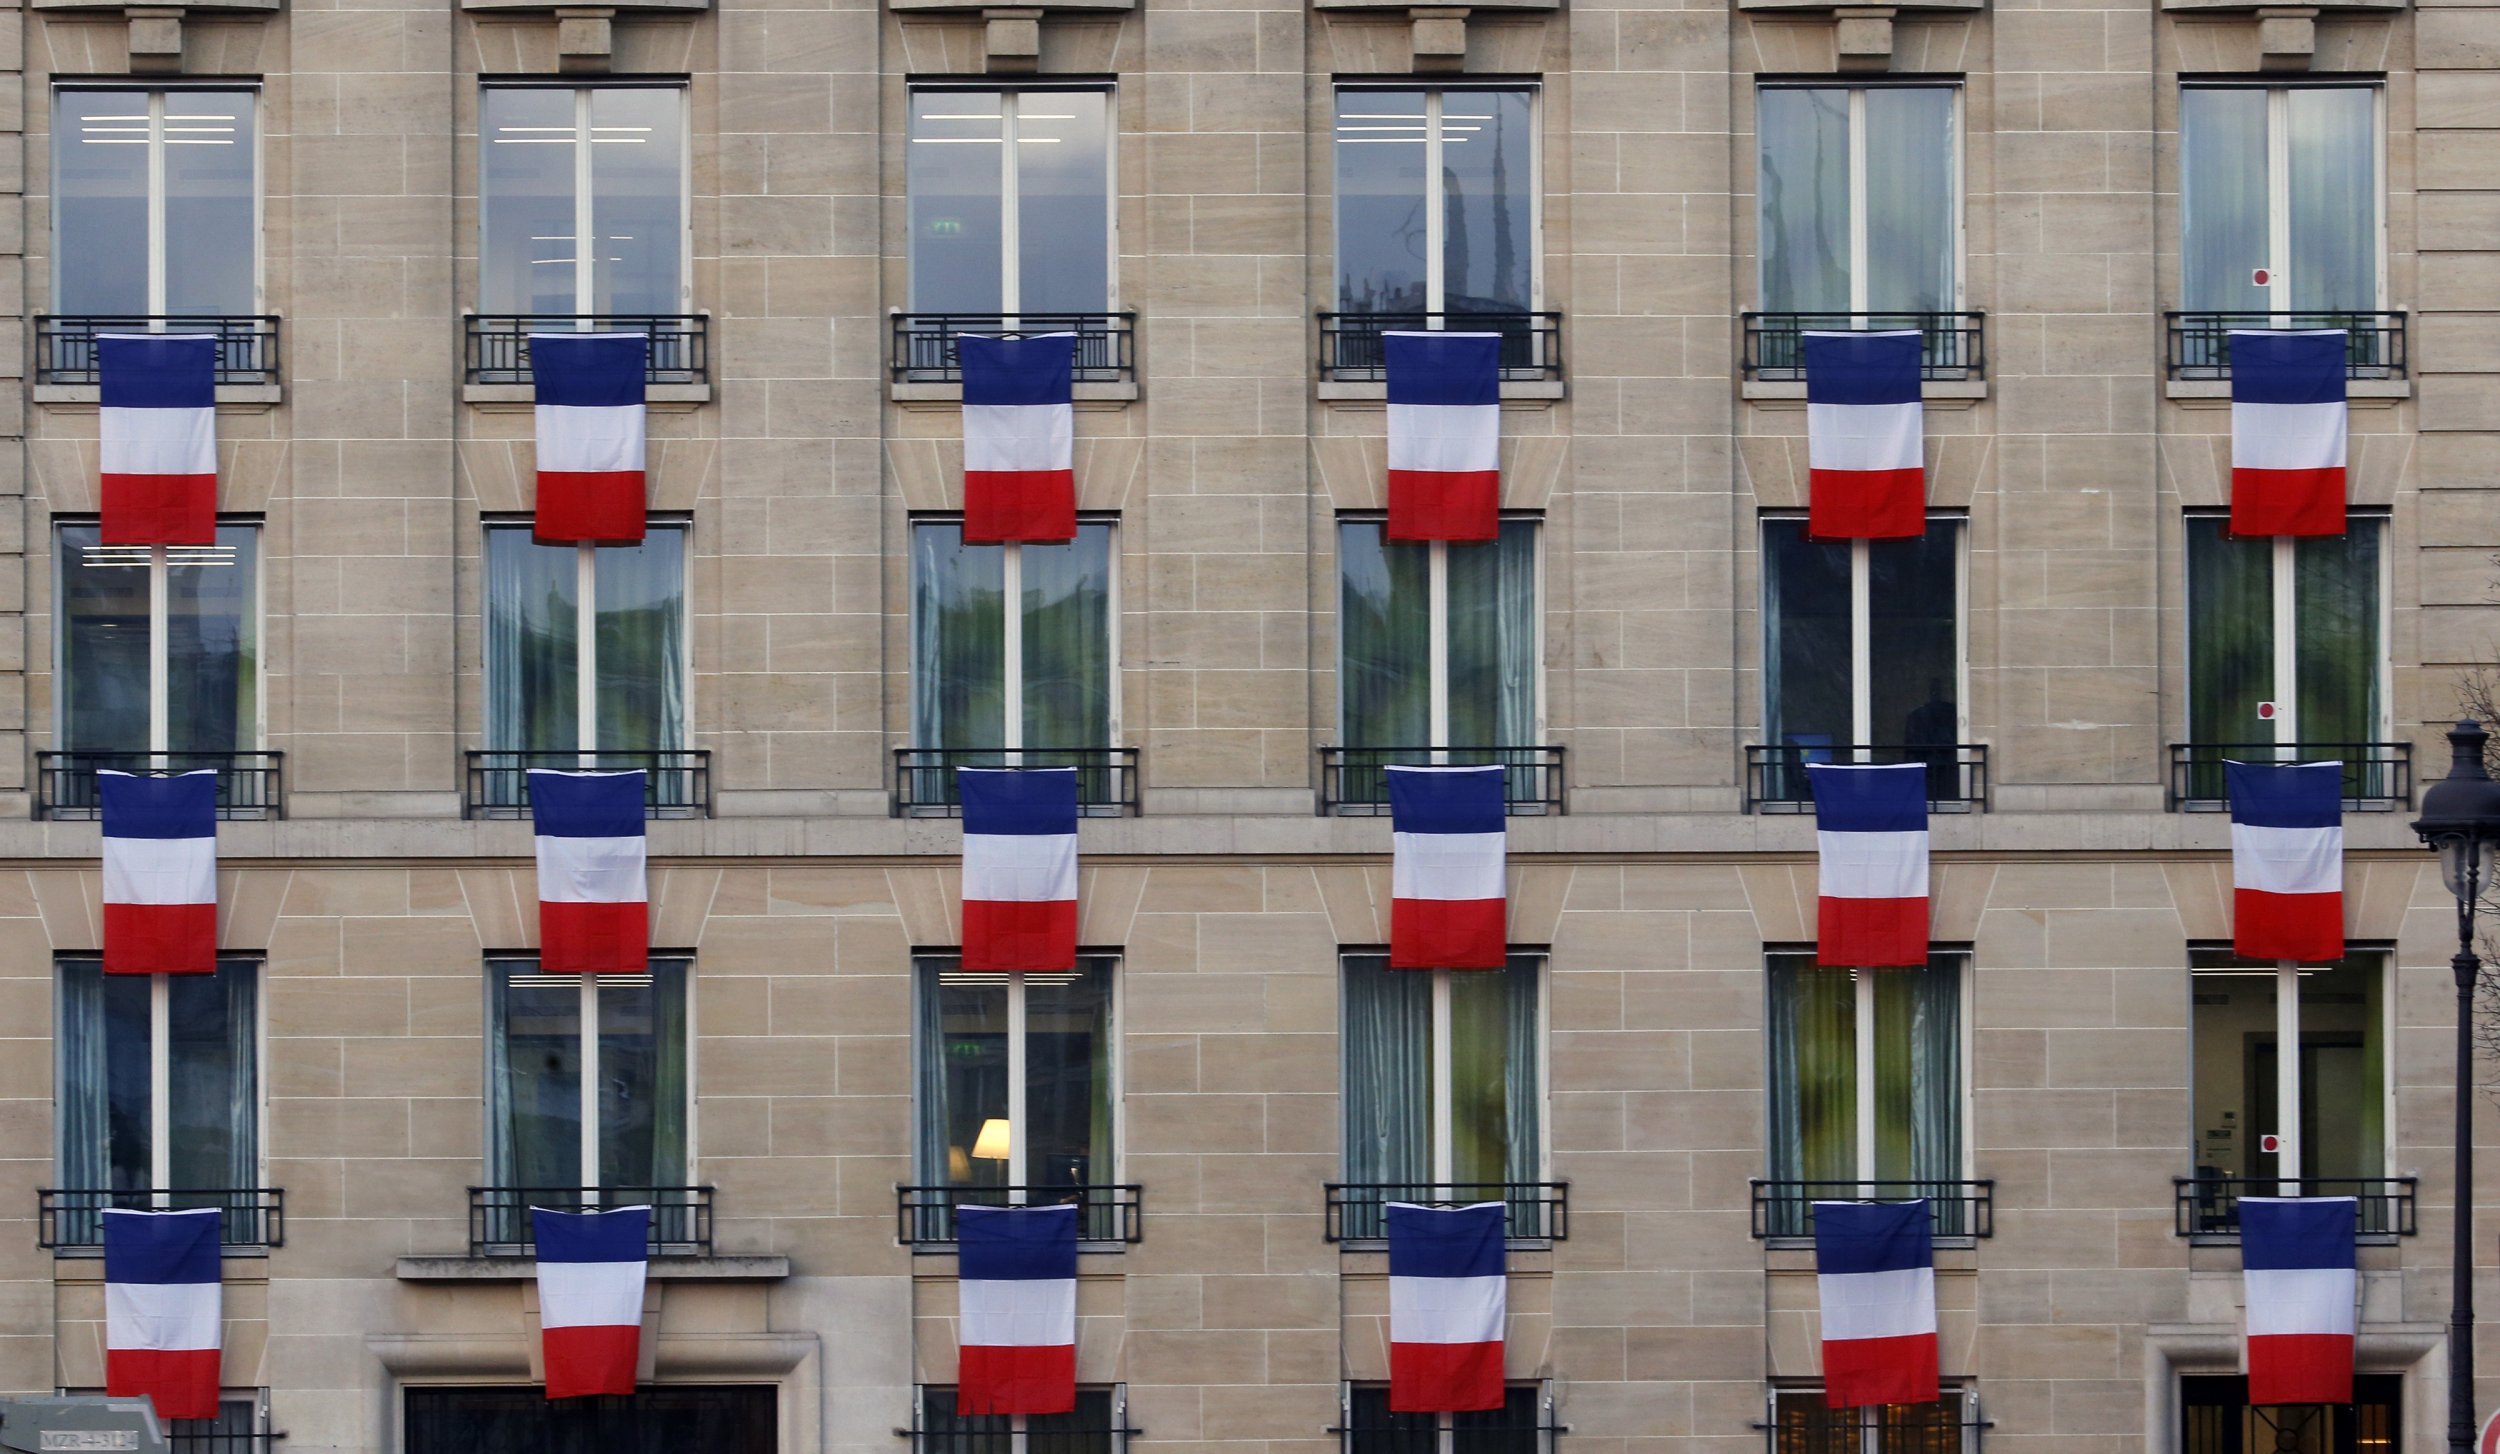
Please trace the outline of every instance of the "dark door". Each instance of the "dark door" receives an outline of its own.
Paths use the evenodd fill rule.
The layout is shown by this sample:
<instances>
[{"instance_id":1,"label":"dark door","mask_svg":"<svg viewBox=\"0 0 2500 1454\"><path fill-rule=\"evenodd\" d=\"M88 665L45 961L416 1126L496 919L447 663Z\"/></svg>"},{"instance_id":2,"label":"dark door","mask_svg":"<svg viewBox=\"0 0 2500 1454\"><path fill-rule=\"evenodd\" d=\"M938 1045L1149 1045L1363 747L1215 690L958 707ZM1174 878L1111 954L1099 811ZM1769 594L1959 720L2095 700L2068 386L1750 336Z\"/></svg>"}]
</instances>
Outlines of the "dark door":
<instances>
[{"instance_id":1,"label":"dark door","mask_svg":"<svg viewBox=\"0 0 2500 1454\"><path fill-rule=\"evenodd\" d=\"M539 1386L457 1387L411 1387L405 1392L406 1454L723 1454L775 1454L777 1427L777 1390L770 1386L649 1386L630 1396L602 1396L550 1401Z\"/></svg>"},{"instance_id":2,"label":"dark door","mask_svg":"<svg viewBox=\"0 0 2500 1454\"><path fill-rule=\"evenodd\" d=\"M2383 1454L2397 1447L2402 1379L2396 1375L2357 1375L2354 1384L2355 1403L2348 1405L2247 1405L2247 1381L2244 1377L2198 1376L2181 1379L2182 1454Z\"/></svg>"}]
</instances>

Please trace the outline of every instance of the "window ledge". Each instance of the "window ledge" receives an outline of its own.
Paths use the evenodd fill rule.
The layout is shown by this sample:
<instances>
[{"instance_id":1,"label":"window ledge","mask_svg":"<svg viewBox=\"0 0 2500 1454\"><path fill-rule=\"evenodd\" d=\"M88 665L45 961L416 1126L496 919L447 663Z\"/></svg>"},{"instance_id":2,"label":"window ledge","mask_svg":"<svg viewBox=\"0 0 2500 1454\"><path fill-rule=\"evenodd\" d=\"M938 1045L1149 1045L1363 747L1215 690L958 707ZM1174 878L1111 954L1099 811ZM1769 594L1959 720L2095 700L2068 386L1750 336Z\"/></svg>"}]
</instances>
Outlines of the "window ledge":
<instances>
[{"instance_id":1,"label":"window ledge","mask_svg":"<svg viewBox=\"0 0 2500 1454\"><path fill-rule=\"evenodd\" d=\"M462 400L488 413L514 413L531 411L535 406L535 393L533 384L470 384L462 385ZM669 413L691 412L712 401L712 386L707 383L695 384L652 384L646 386L646 407L650 412Z\"/></svg>"},{"instance_id":2,"label":"window ledge","mask_svg":"<svg viewBox=\"0 0 2500 1454\"><path fill-rule=\"evenodd\" d=\"M901 408L917 412L961 409L962 386L955 382L891 382L888 386L890 400ZM1077 382L1071 388L1073 409L1080 412L1119 411L1140 397L1139 385L1133 380L1116 382Z\"/></svg>"},{"instance_id":3,"label":"window ledge","mask_svg":"<svg viewBox=\"0 0 2500 1454\"><path fill-rule=\"evenodd\" d=\"M2230 385L2229 380L2171 380L2164 384L2164 397L2188 409L2221 409L2230 406ZM2355 409L2387 409L2412 396L2410 379L2389 380L2352 380L2347 383L2348 407Z\"/></svg>"},{"instance_id":4,"label":"window ledge","mask_svg":"<svg viewBox=\"0 0 2500 1454\"><path fill-rule=\"evenodd\" d=\"M1566 383L1558 380L1503 381L1499 386L1499 397L1505 406L1521 408L1546 408L1568 396ZM1378 407L1386 409L1386 383L1322 380L1316 384L1318 400L1355 408Z\"/></svg>"},{"instance_id":5,"label":"window ledge","mask_svg":"<svg viewBox=\"0 0 2500 1454\"><path fill-rule=\"evenodd\" d=\"M460 1282L527 1281L537 1276L535 1258L506 1256L480 1257L449 1255L445 1256L407 1256L396 1259L396 1277L403 1282ZM779 1255L730 1255L706 1257L662 1256L650 1259L648 1277L655 1281L779 1281L792 1275L788 1257Z\"/></svg>"},{"instance_id":6,"label":"window ledge","mask_svg":"<svg viewBox=\"0 0 2500 1454\"><path fill-rule=\"evenodd\" d=\"M238 414L263 414L283 402L283 384L223 384L215 386L215 400L220 412ZM33 385L32 399L35 403L63 413L87 412L99 407L100 391L97 385L53 384Z\"/></svg>"},{"instance_id":7,"label":"window ledge","mask_svg":"<svg viewBox=\"0 0 2500 1454\"><path fill-rule=\"evenodd\" d=\"M1967 410L1988 396L1988 383L1984 380L1924 382L1921 387L1922 401L1927 408L1949 411ZM1802 382L1747 382L1742 385L1742 399L1773 409L1804 408L1807 401L1807 386Z\"/></svg>"}]
</instances>

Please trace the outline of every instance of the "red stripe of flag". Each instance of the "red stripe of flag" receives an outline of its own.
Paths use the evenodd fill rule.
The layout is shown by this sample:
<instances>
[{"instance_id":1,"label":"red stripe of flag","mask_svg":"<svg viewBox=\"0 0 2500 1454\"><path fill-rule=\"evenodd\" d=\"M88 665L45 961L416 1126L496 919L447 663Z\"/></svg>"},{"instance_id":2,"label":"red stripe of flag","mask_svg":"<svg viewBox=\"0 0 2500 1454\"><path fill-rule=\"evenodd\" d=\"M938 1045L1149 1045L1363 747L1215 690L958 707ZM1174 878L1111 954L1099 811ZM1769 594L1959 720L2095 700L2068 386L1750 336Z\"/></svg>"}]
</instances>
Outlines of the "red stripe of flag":
<instances>
[{"instance_id":1,"label":"red stripe of flag","mask_svg":"<svg viewBox=\"0 0 2500 1454\"><path fill-rule=\"evenodd\" d=\"M1939 1381L1938 1338L1933 1332L1885 1338L1827 1340L1822 1343L1826 1403L1834 1408L1933 1401Z\"/></svg>"},{"instance_id":2,"label":"red stripe of flag","mask_svg":"<svg viewBox=\"0 0 2500 1454\"><path fill-rule=\"evenodd\" d=\"M1506 899L1450 900L1396 898L1392 904L1390 968L1397 969L1498 969L1507 965Z\"/></svg>"},{"instance_id":3,"label":"red stripe of flag","mask_svg":"<svg viewBox=\"0 0 2500 1454\"><path fill-rule=\"evenodd\" d=\"M1826 966L1873 967L1919 966L1928 963L1929 898L1877 899L1822 896L1818 898L1818 963Z\"/></svg>"},{"instance_id":4,"label":"red stripe of flag","mask_svg":"<svg viewBox=\"0 0 2500 1454\"><path fill-rule=\"evenodd\" d=\"M1076 519L1072 469L996 471L966 469L963 538L967 543L1065 542L1076 538Z\"/></svg>"},{"instance_id":5,"label":"red stripe of flag","mask_svg":"<svg viewBox=\"0 0 2500 1454\"><path fill-rule=\"evenodd\" d=\"M1923 467L1884 470L1810 469L1807 537L1816 540L1917 538L1924 535L1926 529Z\"/></svg>"},{"instance_id":6,"label":"red stripe of flag","mask_svg":"<svg viewBox=\"0 0 2500 1454\"><path fill-rule=\"evenodd\" d=\"M221 1350L213 1348L189 1350L139 1349L108 1349L106 1353L106 1390L109 1397L147 1397L153 1400L159 1419L216 1418L219 1412Z\"/></svg>"},{"instance_id":7,"label":"red stripe of flag","mask_svg":"<svg viewBox=\"0 0 2500 1454\"><path fill-rule=\"evenodd\" d=\"M1388 511L1385 539L1395 542L1424 541L1492 541L1499 537L1499 470L1433 471L1391 469L1387 471Z\"/></svg>"},{"instance_id":8,"label":"red stripe of flag","mask_svg":"<svg viewBox=\"0 0 2500 1454\"><path fill-rule=\"evenodd\" d=\"M2234 466L2228 532L2235 536L2341 536L2346 530L2347 467L2337 465L2307 469L2259 469Z\"/></svg>"},{"instance_id":9,"label":"red stripe of flag","mask_svg":"<svg viewBox=\"0 0 2500 1454\"><path fill-rule=\"evenodd\" d=\"M2309 1403L2347 1404L2352 1401L2354 1338L2348 1334L2254 1335L2248 1341L2249 1403L2256 1405Z\"/></svg>"},{"instance_id":10,"label":"red stripe of flag","mask_svg":"<svg viewBox=\"0 0 2500 1454\"><path fill-rule=\"evenodd\" d=\"M103 947L102 966L104 973L213 973L216 967L217 904L106 904L102 906Z\"/></svg>"},{"instance_id":11,"label":"red stripe of flag","mask_svg":"<svg viewBox=\"0 0 2500 1454\"><path fill-rule=\"evenodd\" d=\"M1072 900L999 901L966 899L963 904L963 941L959 967L973 971L1066 971L1074 961L1073 947L1077 931L1078 903Z\"/></svg>"},{"instance_id":12,"label":"red stripe of flag","mask_svg":"<svg viewBox=\"0 0 2500 1454\"><path fill-rule=\"evenodd\" d=\"M1505 1405L1502 1342L1470 1343L1395 1342L1390 1349L1390 1406L1398 1410L1464 1411L1498 1409Z\"/></svg>"},{"instance_id":13,"label":"red stripe of flag","mask_svg":"<svg viewBox=\"0 0 2500 1454\"><path fill-rule=\"evenodd\" d=\"M2339 960L2345 951L2342 893L2282 894L2247 888L2234 888L2234 952L2243 957L2265 960Z\"/></svg>"},{"instance_id":14,"label":"red stripe of flag","mask_svg":"<svg viewBox=\"0 0 2500 1454\"><path fill-rule=\"evenodd\" d=\"M635 1390L640 1330L639 1325L594 1325L542 1328L546 1393L549 1399L602 1394L631 1395Z\"/></svg>"},{"instance_id":15,"label":"red stripe of flag","mask_svg":"<svg viewBox=\"0 0 2500 1454\"><path fill-rule=\"evenodd\" d=\"M540 471L537 475L537 492L533 525L533 537L543 543L577 543L620 544L641 542L646 536L646 476L644 471Z\"/></svg>"},{"instance_id":16,"label":"red stripe of flag","mask_svg":"<svg viewBox=\"0 0 2500 1454\"><path fill-rule=\"evenodd\" d=\"M112 546L167 545L214 545L216 536L216 475L150 475L105 473L100 476L100 543Z\"/></svg>"},{"instance_id":17,"label":"red stripe of flag","mask_svg":"<svg viewBox=\"0 0 2500 1454\"><path fill-rule=\"evenodd\" d=\"M1032 1346L965 1346L960 1349L956 1412L965 1415L1069 1413L1075 1408L1075 1350L1072 1344Z\"/></svg>"},{"instance_id":18,"label":"red stripe of flag","mask_svg":"<svg viewBox=\"0 0 2500 1454\"><path fill-rule=\"evenodd\" d=\"M648 970L648 904L644 902L540 902L540 968L547 973L640 973Z\"/></svg>"}]
</instances>

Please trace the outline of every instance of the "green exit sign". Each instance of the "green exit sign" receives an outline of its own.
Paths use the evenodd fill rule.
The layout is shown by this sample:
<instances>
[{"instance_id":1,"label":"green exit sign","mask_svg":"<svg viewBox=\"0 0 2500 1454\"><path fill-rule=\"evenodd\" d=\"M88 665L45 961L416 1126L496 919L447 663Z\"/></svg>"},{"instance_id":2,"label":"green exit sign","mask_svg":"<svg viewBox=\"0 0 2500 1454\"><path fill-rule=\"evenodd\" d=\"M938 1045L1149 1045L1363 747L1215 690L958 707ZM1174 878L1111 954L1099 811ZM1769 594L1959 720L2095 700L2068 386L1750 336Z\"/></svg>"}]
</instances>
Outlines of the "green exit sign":
<instances>
[{"instance_id":1,"label":"green exit sign","mask_svg":"<svg viewBox=\"0 0 2500 1454\"><path fill-rule=\"evenodd\" d=\"M959 219L946 218L930 219L926 227L930 236L960 236L964 228Z\"/></svg>"}]
</instances>

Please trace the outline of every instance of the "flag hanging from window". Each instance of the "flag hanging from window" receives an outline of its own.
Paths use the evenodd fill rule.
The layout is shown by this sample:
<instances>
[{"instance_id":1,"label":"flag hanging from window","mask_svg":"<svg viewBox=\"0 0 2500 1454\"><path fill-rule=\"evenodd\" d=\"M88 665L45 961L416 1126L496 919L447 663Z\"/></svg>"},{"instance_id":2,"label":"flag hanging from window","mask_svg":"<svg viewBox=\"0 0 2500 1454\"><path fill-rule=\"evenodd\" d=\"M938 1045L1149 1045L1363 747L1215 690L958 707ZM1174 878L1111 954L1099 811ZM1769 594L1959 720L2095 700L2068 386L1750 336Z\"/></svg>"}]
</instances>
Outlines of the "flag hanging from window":
<instances>
[{"instance_id":1,"label":"flag hanging from window","mask_svg":"<svg viewBox=\"0 0 2500 1454\"><path fill-rule=\"evenodd\" d=\"M1818 846L1817 963L1835 967L1912 967L1928 963L1930 842L1927 812L1927 765L1915 763L1894 765L1809 764L1807 769L1815 806Z\"/></svg>"},{"instance_id":2,"label":"flag hanging from window","mask_svg":"<svg viewBox=\"0 0 2500 1454\"><path fill-rule=\"evenodd\" d=\"M1491 1410L1505 1405L1503 1372L1506 1307L1505 1205L1495 1202L1452 1208L1393 1202L1385 1207L1389 1265L1390 1319L1390 1410L1396 1413Z\"/></svg>"},{"instance_id":3,"label":"flag hanging from window","mask_svg":"<svg viewBox=\"0 0 2500 1454\"><path fill-rule=\"evenodd\" d=\"M2249 1402L2256 1405L2310 1403L2349 1404L2352 1399L2357 1290L2357 1199L2352 1197L2292 1198L2242 1198L2238 1202L2243 1256Z\"/></svg>"},{"instance_id":4,"label":"flag hanging from window","mask_svg":"<svg viewBox=\"0 0 2500 1454\"><path fill-rule=\"evenodd\" d=\"M2227 761L2225 769L2231 819L2235 954L2258 960L2332 961L2343 957L2343 765L2339 762L2273 764Z\"/></svg>"},{"instance_id":5,"label":"flag hanging from window","mask_svg":"<svg viewBox=\"0 0 2500 1454\"><path fill-rule=\"evenodd\" d=\"M1066 972L1075 970L1078 915L1078 789L1076 769L963 769L956 773L963 818L961 969L972 971Z\"/></svg>"},{"instance_id":6,"label":"flag hanging from window","mask_svg":"<svg viewBox=\"0 0 2500 1454\"><path fill-rule=\"evenodd\" d=\"M217 476L214 405L217 338L202 334L97 335L95 345L99 387L100 541L106 545L214 545L216 538Z\"/></svg>"},{"instance_id":7,"label":"flag hanging from window","mask_svg":"<svg viewBox=\"0 0 2500 1454\"><path fill-rule=\"evenodd\" d=\"M1898 1203L1816 1202L1813 1206L1825 1395L1832 1409L1903 1403L1932 1403L1939 1397L1939 1361L1930 1204L1924 1199Z\"/></svg>"},{"instance_id":8,"label":"flag hanging from window","mask_svg":"<svg viewBox=\"0 0 2500 1454\"><path fill-rule=\"evenodd\" d=\"M988 1208L956 1205L959 1264L959 1366L956 1410L964 1416L1071 1413L1075 1406L1076 1280L1079 1208L1073 1205Z\"/></svg>"},{"instance_id":9,"label":"flag hanging from window","mask_svg":"<svg viewBox=\"0 0 2500 1454\"><path fill-rule=\"evenodd\" d=\"M632 1395L636 1383L652 1209L645 1205L578 1213L531 1208L546 1394L550 1399L602 1394Z\"/></svg>"},{"instance_id":10,"label":"flag hanging from window","mask_svg":"<svg viewBox=\"0 0 2500 1454\"><path fill-rule=\"evenodd\" d=\"M166 1212L110 1209L102 1212L106 1319L106 1386L109 1397L150 1397L160 1419L215 1418L219 1411L222 1318L221 1285L222 1213L211 1208Z\"/></svg>"},{"instance_id":11,"label":"flag hanging from window","mask_svg":"<svg viewBox=\"0 0 2500 1454\"><path fill-rule=\"evenodd\" d=\"M1499 767L1389 767L1385 769L1392 813L1393 847L1390 967L1394 969L1499 969L1507 964L1505 768Z\"/></svg>"},{"instance_id":12,"label":"flag hanging from window","mask_svg":"<svg viewBox=\"0 0 2500 1454\"><path fill-rule=\"evenodd\" d=\"M1501 334L1491 333L1417 332L1388 331L1381 334L1387 401L1387 540L1489 542L1499 534L1499 389Z\"/></svg>"},{"instance_id":13,"label":"flag hanging from window","mask_svg":"<svg viewBox=\"0 0 2500 1454\"><path fill-rule=\"evenodd\" d=\"M963 537L967 543L1067 542L1076 535L1072 392L1076 335L1052 332L1018 340L959 334L956 342L962 380L965 475Z\"/></svg>"},{"instance_id":14,"label":"flag hanging from window","mask_svg":"<svg viewBox=\"0 0 2500 1454\"><path fill-rule=\"evenodd\" d=\"M2339 536L2345 532L2347 477L2347 333L2343 330L2233 330L2227 335L2231 381L2232 460L2229 532L2235 536Z\"/></svg>"},{"instance_id":15,"label":"flag hanging from window","mask_svg":"<svg viewBox=\"0 0 2500 1454\"><path fill-rule=\"evenodd\" d=\"M1915 538L1926 532L1923 459L1922 338L1917 330L1876 332L1803 332L1800 337L1807 392L1809 487L1808 537L1818 540Z\"/></svg>"},{"instance_id":16,"label":"flag hanging from window","mask_svg":"<svg viewBox=\"0 0 2500 1454\"><path fill-rule=\"evenodd\" d=\"M646 386L650 337L641 333L531 333L529 345L535 391L536 489L533 536L545 544L633 544L646 534Z\"/></svg>"},{"instance_id":17,"label":"flag hanging from window","mask_svg":"<svg viewBox=\"0 0 2500 1454\"><path fill-rule=\"evenodd\" d=\"M644 812L646 772L579 772L533 769L528 772L528 793L534 822L540 922L540 967L550 973L644 973L648 971L647 829Z\"/></svg>"},{"instance_id":18,"label":"flag hanging from window","mask_svg":"<svg viewBox=\"0 0 2500 1454\"><path fill-rule=\"evenodd\" d=\"M102 832L102 969L106 974L212 973L216 967L216 772L210 769L162 777L99 769L97 780Z\"/></svg>"}]
</instances>

